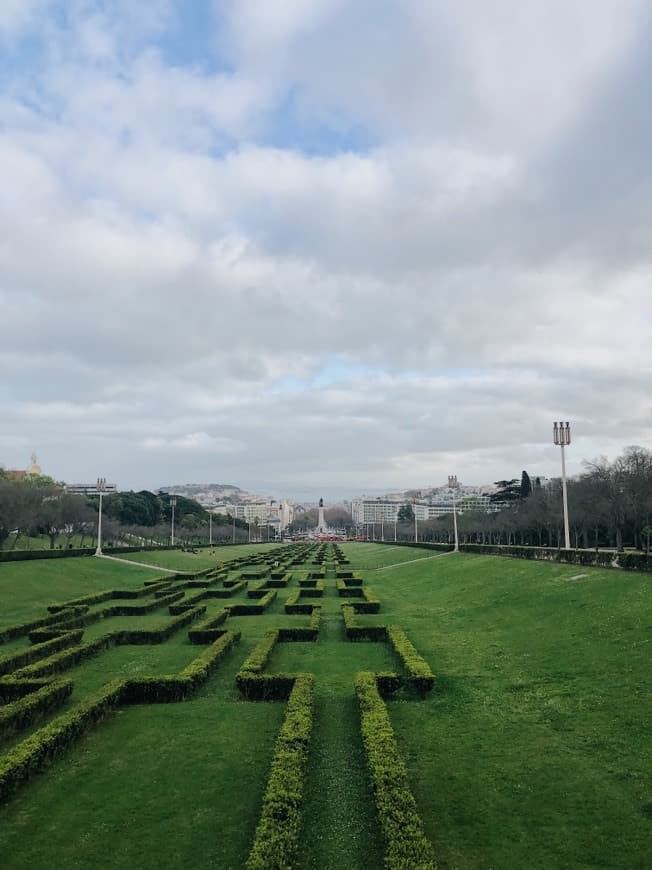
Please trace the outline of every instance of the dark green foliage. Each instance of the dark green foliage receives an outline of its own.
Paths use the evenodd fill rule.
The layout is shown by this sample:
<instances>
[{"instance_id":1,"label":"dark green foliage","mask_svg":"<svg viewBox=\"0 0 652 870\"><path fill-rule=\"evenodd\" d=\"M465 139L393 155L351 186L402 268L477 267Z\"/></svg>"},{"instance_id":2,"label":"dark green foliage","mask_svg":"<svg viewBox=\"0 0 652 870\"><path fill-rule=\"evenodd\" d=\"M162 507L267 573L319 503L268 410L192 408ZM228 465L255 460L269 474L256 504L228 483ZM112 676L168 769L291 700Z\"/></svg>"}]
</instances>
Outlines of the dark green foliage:
<instances>
[{"instance_id":1,"label":"dark green foliage","mask_svg":"<svg viewBox=\"0 0 652 870\"><path fill-rule=\"evenodd\" d=\"M358 585L349 585L346 580L338 579L336 583L338 594L341 597L363 597L362 586Z\"/></svg>"},{"instance_id":2,"label":"dark green foliage","mask_svg":"<svg viewBox=\"0 0 652 870\"><path fill-rule=\"evenodd\" d=\"M397 626L389 626L387 630L387 638L392 647L408 674L408 681L417 692L424 695L432 690L434 683L434 676L428 664L416 650L402 629Z\"/></svg>"},{"instance_id":3,"label":"dark green foliage","mask_svg":"<svg viewBox=\"0 0 652 870\"><path fill-rule=\"evenodd\" d=\"M155 676L125 681L121 702L125 704L144 703L159 703L178 702L184 700L194 693L205 682L228 652L240 639L240 632L222 632L220 637L212 642L210 646L177 675Z\"/></svg>"},{"instance_id":4,"label":"dark green foliage","mask_svg":"<svg viewBox=\"0 0 652 870\"><path fill-rule=\"evenodd\" d=\"M26 687L32 690L10 702L0 706L0 739L5 738L11 734L29 727L47 714L60 707L71 694L73 689L73 681L69 679L43 683L37 687L30 687L29 683L34 681L13 681L19 690ZM0 681L0 698L4 699L12 690L8 687L12 684L8 681L4 685Z\"/></svg>"},{"instance_id":5,"label":"dark green foliage","mask_svg":"<svg viewBox=\"0 0 652 870\"><path fill-rule=\"evenodd\" d=\"M118 705L123 685L123 680L114 680L70 711L61 715L26 739L0 759L0 801L6 800L20 785L24 783L56 757L65 751L84 733L91 727L106 718Z\"/></svg>"},{"instance_id":6,"label":"dark green foliage","mask_svg":"<svg viewBox=\"0 0 652 870\"><path fill-rule=\"evenodd\" d=\"M532 484L527 471L523 470L522 473L520 488L520 498L525 499L529 497L532 493Z\"/></svg>"},{"instance_id":7,"label":"dark green foliage","mask_svg":"<svg viewBox=\"0 0 652 870\"><path fill-rule=\"evenodd\" d=\"M385 869L390 870L436 870L432 848L426 836L408 780L407 771L399 750L386 707L379 693L374 674L360 671L355 678L355 688L360 710L362 736L384 843Z\"/></svg>"},{"instance_id":8,"label":"dark green foliage","mask_svg":"<svg viewBox=\"0 0 652 870\"><path fill-rule=\"evenodd\" d=\"M368 587L361 587L363 601L352 601L351 604L355 613L376 613L380 611L380 601L373 591Z\"/></svg>"},{"instance_id":9,"label":"dark green foliage","mask_svg":"<svg viewBox=\"0 0 652 870\"><path fill-rule=\"evenodd\" d=\"M294 867L297 860L302 823L302 807L304 795L304 784L308 758L308 750L313 726L314 680L310 674L298 674L288 701L286 715L277 740L271 771L264 797L262 812L253 843L246 865L247 870L279 870Z\"/></svg>"},{"instance_id":10,"label":"dark green foliage","mask_svg":"<svg viewBox=\"0 0 652 870\"><path fill-rule=\"evenodd\" d=\"M273 589L268 591L262 599L256 604L237 604L229 606L230 612L232 616L254 615L261 615L267 607L273 602L277 595L277 591Z\"/></svg>"},{"instance_id":11,"label":"dark green foliage","mask_svg":"<svg viewBox=\"0 0 652 870\"><path fill-rule=\"evenodd\" d=\"M6 628L0 632L0 644L12 639L28 634L33 630L38 628L60 624L65 617L85 613L88 609L87 605L86 607L80 607L70 608L63 613L59 613Z\"/></svg>"},{"instance_id":12,"label":"dark green foliage","mask_svg":"<svg viewBox=\"0 0 652 870\"><path fill-rule=\"evenodd\" d=\"M350 640L355 641L359 641L363 640L375 642L384 642L387 638L387 627L382 625L376 626L359 626L355 618L355 612L353 606L346 604L342 604L342 612L345 628L346 637Z\"/></svg>"},{"instance_id":13,"label":"dark green foliage","mask_svg":"<svg viewBox=\"0 0 652 870\"><path fill-rule=\"evenodd\" d=\"M229 615L229 611L224 609L216 615L201 623L187 633L191 643L196 644L204 644L213 642L225 632L218 628L225 622Z\"/></svg>"},{"instance_id":14,"label":"dark green foliage","mask_svg":"<svg viewBox=\"0 0 652 870\"><path fill-rule=\"evenodd\" d=\"M399 508L397 515L397 522L414 522L414 511L412 506L410 503L406 503Z\"/></svg>"},{"instance_id":15,"label":"dark green foliage","mask_svg":"<svg viewBox=\"0 0 652 870\"><path fill-rule=\"evenodd\" d=\"M83 631L77 631L59 632L57 636L49 640L32 646L6 657L0 659L0 675L11 673L41 659L46 658L63 649L78 644L82 637Z\"/></svg>"},{"instance_id":16,"label":"dark green foliage","mask_svg":"<svg viewBox=\"0 0 652 870\"><path fill-rule=\"evenodd\" d=\"M611 567L615 557L614 553L607 551L579 550L569 550L541 547L476 544L460 544L460 550L464 552L506 556L537 561L547 561L601 567ZM619 564L624 555L631 556L634 565L637 554L619 554L618 559Z\"/></svg>"}]
</instances>

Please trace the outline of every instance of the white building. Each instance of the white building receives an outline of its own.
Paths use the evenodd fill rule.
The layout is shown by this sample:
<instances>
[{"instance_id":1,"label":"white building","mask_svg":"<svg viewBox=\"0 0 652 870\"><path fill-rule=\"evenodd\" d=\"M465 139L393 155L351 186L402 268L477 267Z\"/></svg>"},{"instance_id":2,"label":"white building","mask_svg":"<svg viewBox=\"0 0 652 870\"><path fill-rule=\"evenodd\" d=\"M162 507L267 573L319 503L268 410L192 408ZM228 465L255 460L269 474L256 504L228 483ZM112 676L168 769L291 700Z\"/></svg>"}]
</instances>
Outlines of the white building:
<instances>
[{"instance_id":1,"label":"white building","mask_svg":"<svg viewBox=\"0 0 652 870\"><path fill-rule=\"evenodd\" d=\"M286 500L279 502L272 500L266 501L239 503L219 506L215 512L226 513L231 515L235 514L236 519L241 519L248 523L268 523L276 526L282 530L287 528L292 522L294 515L293 506Z\"/></svg>"}]
</instances>

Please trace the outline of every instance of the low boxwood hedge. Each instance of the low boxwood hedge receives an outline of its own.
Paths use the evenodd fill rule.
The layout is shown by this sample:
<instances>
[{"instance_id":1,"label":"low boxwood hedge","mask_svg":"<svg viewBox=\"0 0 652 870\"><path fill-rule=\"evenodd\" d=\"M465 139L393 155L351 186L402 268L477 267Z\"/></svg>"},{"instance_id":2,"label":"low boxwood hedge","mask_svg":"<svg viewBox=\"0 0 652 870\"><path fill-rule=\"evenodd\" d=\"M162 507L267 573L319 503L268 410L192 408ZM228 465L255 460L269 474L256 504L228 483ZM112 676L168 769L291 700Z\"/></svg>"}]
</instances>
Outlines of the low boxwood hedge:
<instances>
[{"instance_id":1,"label":"low boxwood hedge","mask_svg":"<svg viewBox=\"0 0 652 870\"><path fill-rule=\"evenodd\" d=\"M286 714L277 739L271 770L263 800L262 812L246 864L247 870L270 870L295 867L298 855L302 825L302 811L309 745L313 728L314 680L310 674L298 674L289 697Z\"/></svg>"},{"instance_id":2,"label":"low boxwood hedge","mask_svg":"<svg viewBox=\"0 0 652 870\"><path fill-rule=\"evenodd\" d=\"M434 684L434 676L429 665L417 651L401 628L397 626L389 626L387 630L387 638L394 651L399 658L403 667L407 671L409 684L418 692L423 695L431 691Z\"/></svg>"},{"instance_id":3,"label":"low boxwood hedge","mask_svg":"<svg viewBox=\"0 0 652 870\"><path fill-rule=\"evenodd\" d=\"M415 868L422 870L436 870L432 847L426 836L408 780L407 771L399 749L386 707L379 693L375 675L370 672L359 672L355 679L355 689L360 711L362 740L371 777L372 786L384 845L384 865L387 870L405 870Z\"/></svg>"}]
</instances>

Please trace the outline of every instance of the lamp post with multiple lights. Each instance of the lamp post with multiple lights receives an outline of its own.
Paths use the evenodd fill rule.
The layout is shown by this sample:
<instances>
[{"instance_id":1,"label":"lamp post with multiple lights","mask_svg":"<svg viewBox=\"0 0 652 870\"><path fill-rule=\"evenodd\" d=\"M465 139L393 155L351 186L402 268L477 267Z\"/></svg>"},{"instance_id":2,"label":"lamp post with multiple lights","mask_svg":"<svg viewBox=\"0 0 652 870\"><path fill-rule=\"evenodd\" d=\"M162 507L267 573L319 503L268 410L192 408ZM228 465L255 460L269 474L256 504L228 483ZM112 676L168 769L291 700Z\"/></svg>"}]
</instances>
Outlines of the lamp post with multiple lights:
<instances>
[{"instance_id":1,"label":"lamp post with multiple lights","mask_svg":"<svg viewBox=\"0 0 652 870\"><path fill-rule=\"evenodd\" d=\"M459 552L459 545L456 509L455 494L458 486L457 475L448 475L448 486L451 490L453 502L453 515L454 537L454 552Z\"/></svg>"},{"instance_id":2,"label":"lamp post with multiple lights","mask_svg":"<svg viewBox=\"0 0 652 870\"><path fill-rule=\"evenodd\" d=\"M175 542L175 509L177 500L176 496L170 496L169 502L171 510L171 546L174 546Z\"/></svg>"},{"instance_id":3,"label":"lamp post with multiple lights","mask_svg":"<svg viewBox=\"0 0 652 870\"><path fill-rule=\"evenodd\" d=\"M553 422L553 443L561 448L562 480L562 486L563 504L565 549L570 549L570 541L568 509L566 472L564 447L571 444L571 435L569 422Z\"/></svg>"},{"instance_id":4,"label":"lamp post with multiple lights","mask_svg":"<svg viewBox=\"0 0 652 870\"><path fill-rule=\"evenodd\" d=\"M99 509L98 520L97 545L95 555L98 556L103 556L102 547L102 502L103 494L106 488L106 478L97 478L97 490L99 494Z\"/></svg>"}]
</instances>

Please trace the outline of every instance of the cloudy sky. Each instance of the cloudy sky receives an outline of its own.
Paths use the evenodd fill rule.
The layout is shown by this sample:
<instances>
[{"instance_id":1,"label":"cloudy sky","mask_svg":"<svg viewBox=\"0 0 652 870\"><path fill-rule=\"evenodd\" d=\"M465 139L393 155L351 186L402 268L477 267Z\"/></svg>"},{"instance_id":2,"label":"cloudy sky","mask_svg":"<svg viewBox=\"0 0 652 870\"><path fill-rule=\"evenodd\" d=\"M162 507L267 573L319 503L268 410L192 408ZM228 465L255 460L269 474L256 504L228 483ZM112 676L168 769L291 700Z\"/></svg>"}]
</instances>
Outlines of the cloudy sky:
<instances>
[{"instance_id":1,"label":"cloudy sky","mask_svg":"<svg viewBox=\"0 0 652 870\"><path fill-rule=\"evenodd\" d=\"M72 482L104 476L128 489L201 481L228 482L278 495L331 496L443 483L448 472L471 484L529 473L559 474L559 451L550 444L553 419L572 420L571 474L597 454L617 455L628 443L651 446L652 302L652 4L643 0L430 0L147 0L1 0L0 25L0 464L24 468L33 449L46 472Z\"/></svg>"}]
</instances>

